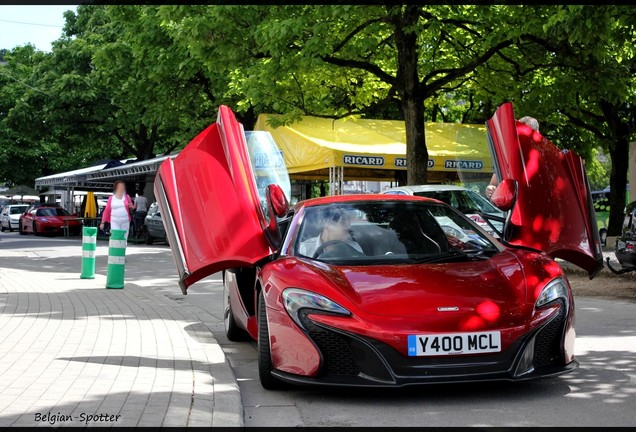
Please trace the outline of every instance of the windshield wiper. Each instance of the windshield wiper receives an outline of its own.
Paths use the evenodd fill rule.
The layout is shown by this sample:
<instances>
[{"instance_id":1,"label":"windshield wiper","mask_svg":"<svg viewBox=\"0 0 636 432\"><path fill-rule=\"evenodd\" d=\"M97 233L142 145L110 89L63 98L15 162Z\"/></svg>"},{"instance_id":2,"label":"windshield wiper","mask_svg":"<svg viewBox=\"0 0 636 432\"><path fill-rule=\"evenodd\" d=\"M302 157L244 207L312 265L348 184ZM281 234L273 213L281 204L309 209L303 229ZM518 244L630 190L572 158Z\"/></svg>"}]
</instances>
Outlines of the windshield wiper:
<instances>
[{"instance_id":1,"label":"windshield wiper","mask_svg":"<svg viewBox=\"0 0 636 432\"><path fill-rule=\"evenodd\" d=\"M454 249L446 253L436 255L413 260L416 263L430 263L448 261L460 259L478 259L485 260L490 259L489 253L495 253L499 250L495 248L489 248L487 249L474 249L464 250Z\"/></svg>"}]
</instances>

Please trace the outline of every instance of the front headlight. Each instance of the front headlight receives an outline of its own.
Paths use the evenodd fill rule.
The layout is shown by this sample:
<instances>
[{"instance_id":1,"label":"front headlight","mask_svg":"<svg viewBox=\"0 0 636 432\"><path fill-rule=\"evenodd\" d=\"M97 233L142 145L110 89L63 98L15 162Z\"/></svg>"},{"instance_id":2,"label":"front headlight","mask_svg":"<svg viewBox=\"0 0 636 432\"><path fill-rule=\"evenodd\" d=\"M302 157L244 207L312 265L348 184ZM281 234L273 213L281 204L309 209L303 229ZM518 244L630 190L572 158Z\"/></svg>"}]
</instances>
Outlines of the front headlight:
<instances>
[{"instance_id":1,"label":"front headlight","mask_svg":"<svg viewBox=\"0 0 636 432\"><path fill-rule=\"evenodd\" d=\"M296 288L288 288L282 292L283 303L287 311L296 324L304 328L298 315L300 310L305 308L324 311L341 315L351 315L351 313L340 305L321 295L308 291Z\"/></svg>"},{"instance_id":2,"label":"front headlight","mask_svg":"<svg viewBox=\"0 0 636 432\"><path fill-rule=\"evenodd\" d=\"M563 298L567 305L568 295L568 291L566 282L561 278L555 278L546 285L541 292L536 300L535 307L540 307L544 306L553 301L559 298Z\"/></svg>"}]
</instances>

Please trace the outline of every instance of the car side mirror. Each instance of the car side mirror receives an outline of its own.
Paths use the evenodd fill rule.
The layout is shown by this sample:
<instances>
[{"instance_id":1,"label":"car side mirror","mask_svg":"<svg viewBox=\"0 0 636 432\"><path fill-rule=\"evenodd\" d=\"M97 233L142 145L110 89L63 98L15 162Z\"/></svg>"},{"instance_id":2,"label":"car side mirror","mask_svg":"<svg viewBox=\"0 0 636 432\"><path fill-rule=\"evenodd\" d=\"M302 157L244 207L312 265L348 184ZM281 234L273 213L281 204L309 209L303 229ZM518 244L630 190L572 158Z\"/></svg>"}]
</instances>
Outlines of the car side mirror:
<instances>
[{"instance_id":1,"label":"car side mirror","mask_svg":"<svg viewBox=\"0 0 636 432\"><path fill-rule=\"evenodd\" d=\"M512 179L504 179L497 187L493 193L491 197L491 201L495 207L504 212L511 210L515 203L517 195L517 182Z\"/></svg>"},{"instance_id":2,"label":"car side mirror","mask_svg":"<svg viewBox=\"0 0 636 432\"><path fill-rule=\"evenodd\" d=\"M268 207L275 216L280 218L285 216L289 210L289 203L286 196L281 187L275 184L271 184L267 186L266 193Z\"/></svg>"},{"instance_id":3,"label":"car side mirror","mask_svg":"<svg viewBox=\"0 0 636 432\"><path fill-rule=\"evenodd\" d=\"M277 184L269 184L266 189L266 195L267 207L269 215L269 220L267 228L265 232L272 249L277 250L280 246L282 242L282 234L279 227L278 218L282 218L287 215L290 207L286 196L282 189Z\"/></svg>"}]
</instances>

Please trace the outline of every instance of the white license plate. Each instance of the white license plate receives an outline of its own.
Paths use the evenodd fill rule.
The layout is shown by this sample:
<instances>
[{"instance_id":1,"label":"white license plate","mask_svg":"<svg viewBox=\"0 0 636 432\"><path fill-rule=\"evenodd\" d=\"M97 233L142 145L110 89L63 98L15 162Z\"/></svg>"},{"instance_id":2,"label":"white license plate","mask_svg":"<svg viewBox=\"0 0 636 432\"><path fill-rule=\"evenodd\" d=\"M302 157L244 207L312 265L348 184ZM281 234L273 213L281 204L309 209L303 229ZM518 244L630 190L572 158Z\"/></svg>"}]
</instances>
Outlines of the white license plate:
<instances>
[{"instance_id":1,"label":"white license plate","mask_svg":"<svg viewBox=\"0 0 636 432\"><path fill-rule=\"evenodd\" d=\"M414 356L464 355L469 354L501 352L501 336L499 331L491 331L489 332L459 333L442 334L408 335L408 356Z\"/></svg>"}]
</instances>

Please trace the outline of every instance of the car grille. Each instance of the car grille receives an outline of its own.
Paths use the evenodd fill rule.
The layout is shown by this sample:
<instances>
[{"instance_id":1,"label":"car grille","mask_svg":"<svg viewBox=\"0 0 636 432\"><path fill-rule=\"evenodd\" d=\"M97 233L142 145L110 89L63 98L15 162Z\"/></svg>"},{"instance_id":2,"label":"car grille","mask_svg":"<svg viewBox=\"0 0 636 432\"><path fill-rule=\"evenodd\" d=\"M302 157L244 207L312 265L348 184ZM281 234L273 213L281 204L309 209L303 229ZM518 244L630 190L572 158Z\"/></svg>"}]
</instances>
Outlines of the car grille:
<instances>
[{"instance_id":1,"label":"car grille","mask_svg":"<svg viewBox=\"0 0 636 432\"><path fill-rule=\"evenodd\" d=\"M560 306L558 314L544 327L539 331L536 337L533 365L536 368L553 365L558 363L562 363L562 340L566 316L566 309L564 300L557 300Z\"/></svg>"},{"instance_id":2,"label":"car grille","mask_svg":"<svg viewBox=\"0 0 636 432\"><path fill-rule=\"evenodd\" d=\"M308 334L317 346L321 353L323 358L322 373L342 375L358 375L360 370L354 358L349 344L346 338L332 331L323 328L315 324L308 316L310 314L324 314L324 312L304 309L299 312L299 317Z\"/></svg>"}]
</instances>

